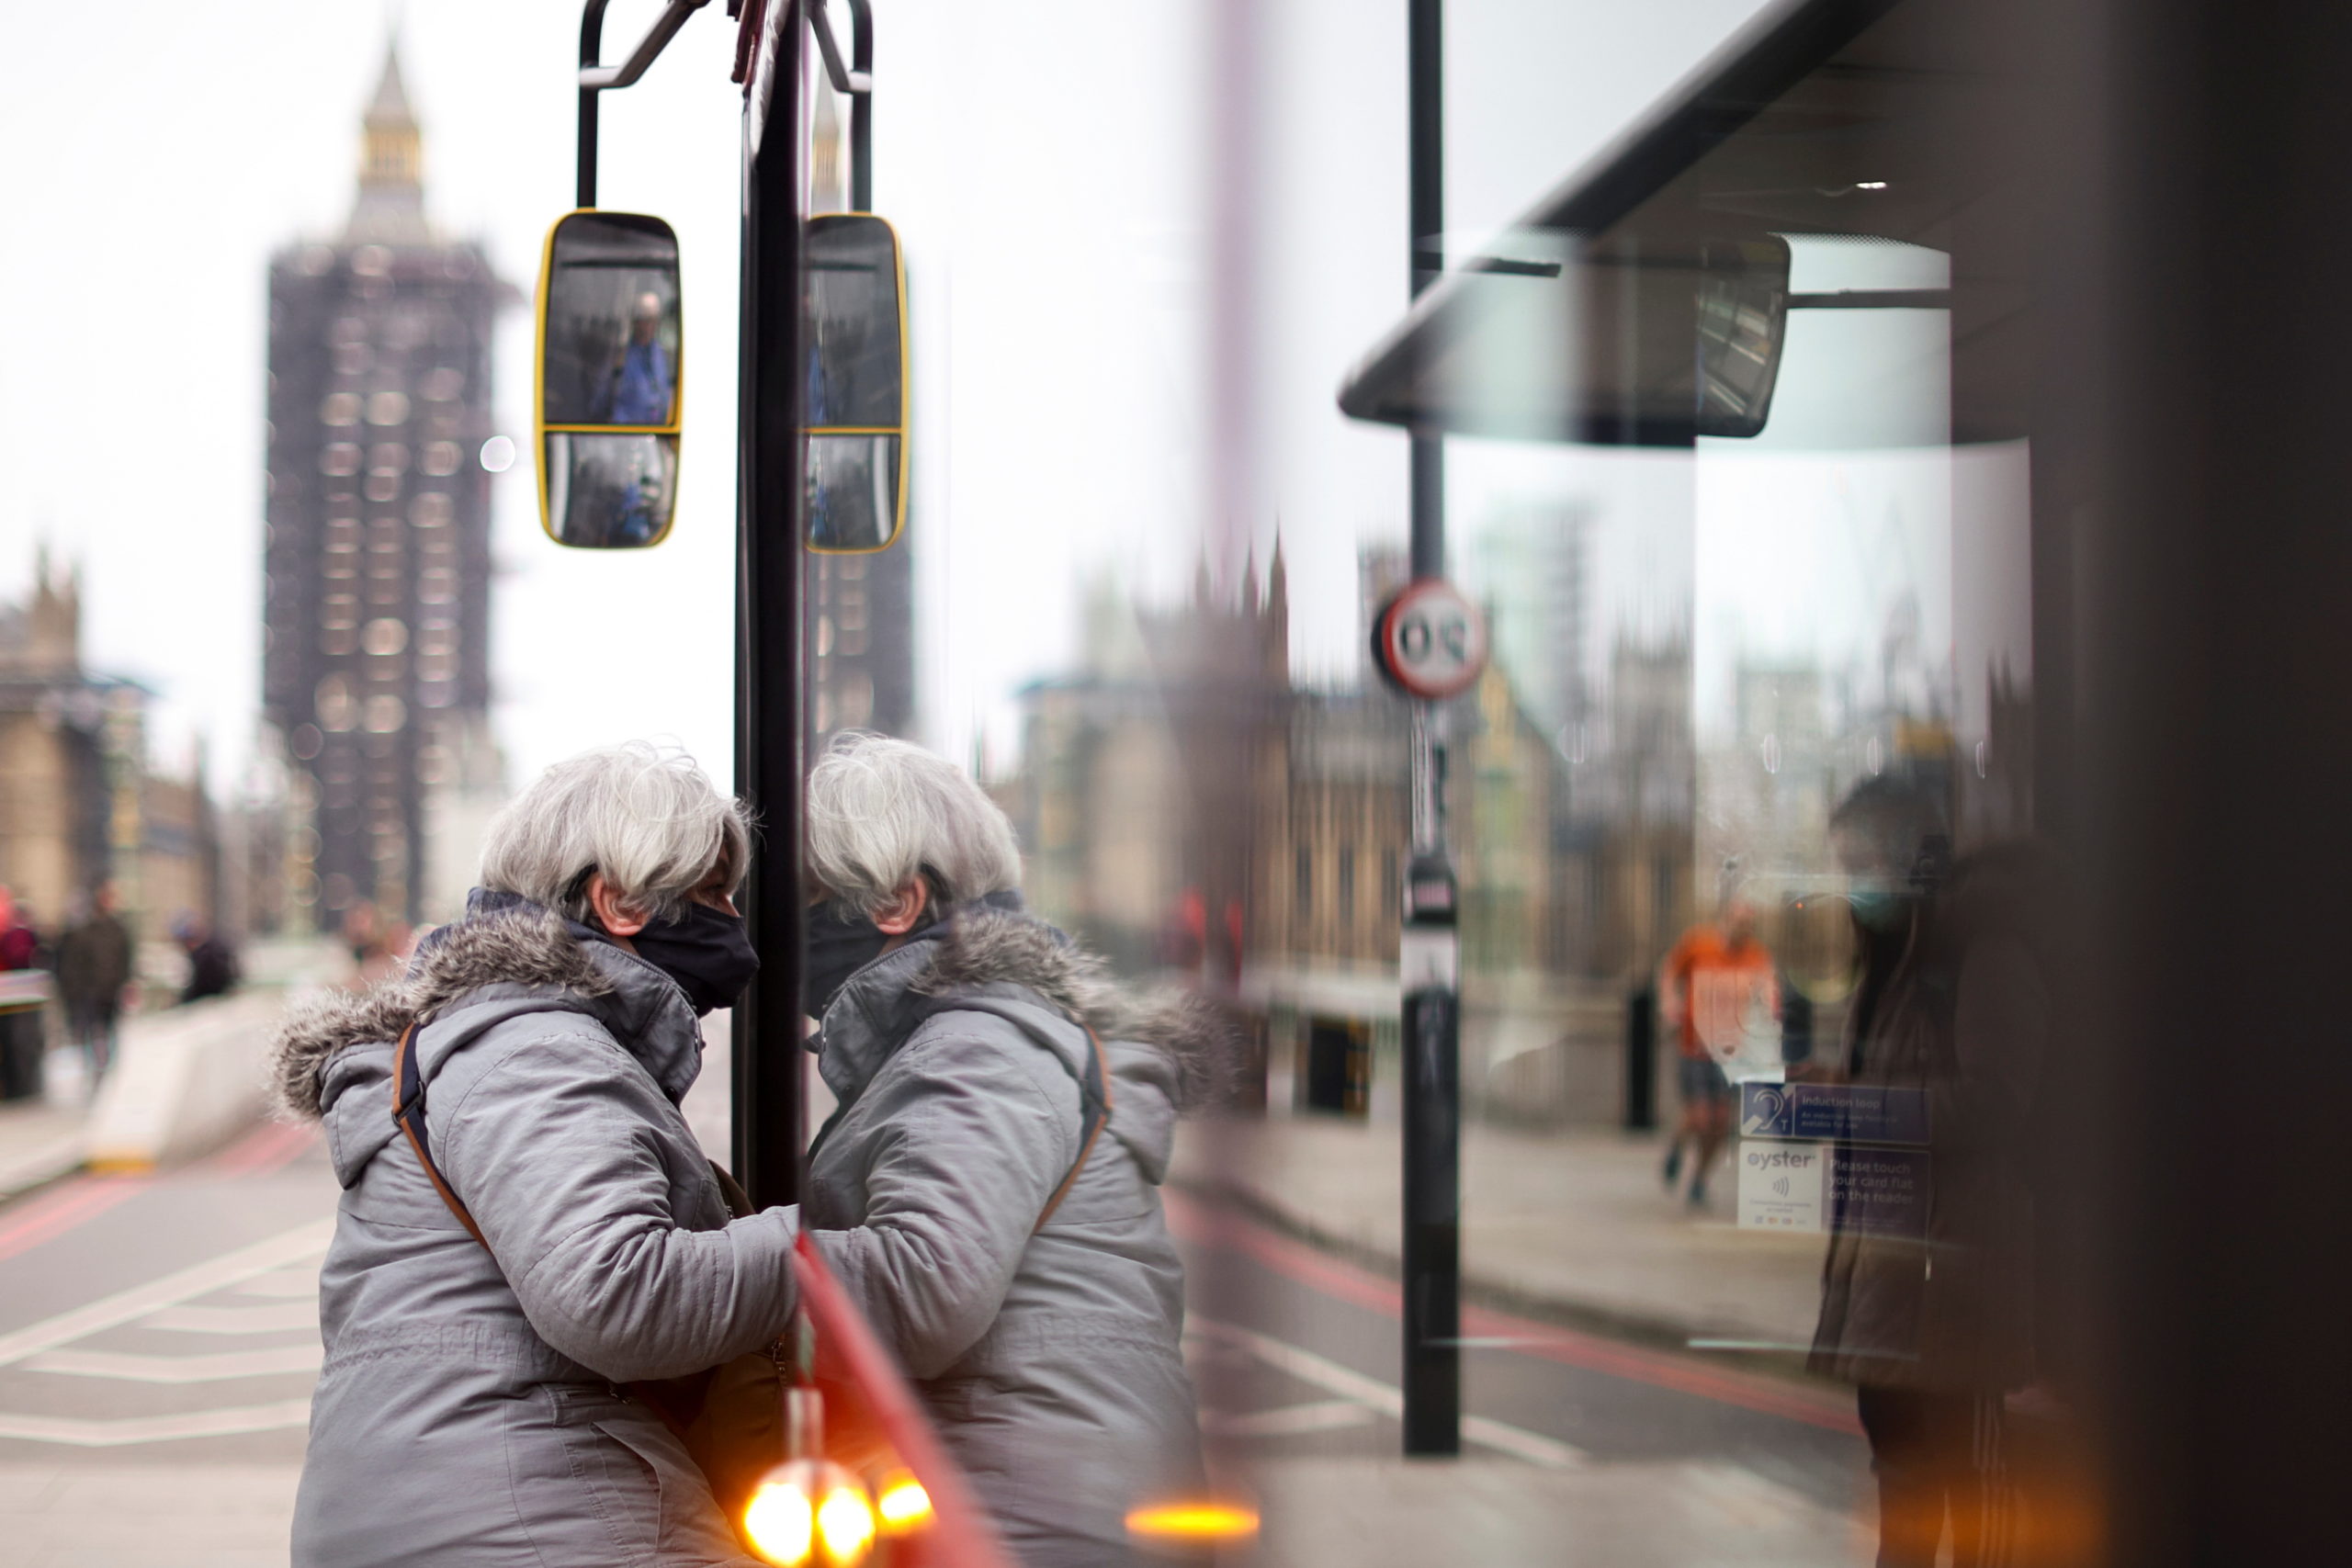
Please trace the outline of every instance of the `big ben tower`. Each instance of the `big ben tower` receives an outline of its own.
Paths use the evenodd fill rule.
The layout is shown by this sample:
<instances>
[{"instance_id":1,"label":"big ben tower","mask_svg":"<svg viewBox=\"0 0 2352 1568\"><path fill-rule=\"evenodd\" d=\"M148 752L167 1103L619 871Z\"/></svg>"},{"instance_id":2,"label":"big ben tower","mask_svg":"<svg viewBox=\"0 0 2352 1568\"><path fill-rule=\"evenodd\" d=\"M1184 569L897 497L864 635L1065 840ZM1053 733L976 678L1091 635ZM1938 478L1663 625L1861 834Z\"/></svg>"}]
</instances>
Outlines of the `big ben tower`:
<instances>
[{"instance_id":1,"label":"big ben tower","mask_svg":"<svg viewBox=\"0 0 2352 1568\"><path fill-rule=\"evenodd\" d=\"M424 217L421 134L391 51L365 114L356 198L341 234L281 251L271 267L264 707L283 737L316 837L303 833L288 894L321 930L334 930L365 903L387 920L416 920L429 858L427 798L487 748L490 486L480 455L492 428L491 332L502 288L479 244L437 238Z\"/></svg>"}]
</instances>

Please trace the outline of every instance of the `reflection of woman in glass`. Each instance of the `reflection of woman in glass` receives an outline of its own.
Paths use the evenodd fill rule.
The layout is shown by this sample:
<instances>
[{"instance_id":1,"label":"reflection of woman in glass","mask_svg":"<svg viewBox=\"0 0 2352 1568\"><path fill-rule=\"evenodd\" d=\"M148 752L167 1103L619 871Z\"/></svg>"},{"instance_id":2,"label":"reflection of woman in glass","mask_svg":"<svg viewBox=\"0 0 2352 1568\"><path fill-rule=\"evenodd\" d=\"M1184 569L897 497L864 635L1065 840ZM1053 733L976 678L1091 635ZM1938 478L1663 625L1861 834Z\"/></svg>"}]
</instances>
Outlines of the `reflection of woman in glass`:
<instances>
[{"instance_id":1,"label":"reflection of woman in glass","mask_svg":"<svg viewBox=\"0 0 2352 1568\"><path fill-rule=\"evenodd\" d=\"M674 397L675 376L671 355L659 338L664 309L658 294L646 291L636 301L628 339L611 372L608 421L617 424L662 424L669 422Z\"/></svg>"}]
</instances>

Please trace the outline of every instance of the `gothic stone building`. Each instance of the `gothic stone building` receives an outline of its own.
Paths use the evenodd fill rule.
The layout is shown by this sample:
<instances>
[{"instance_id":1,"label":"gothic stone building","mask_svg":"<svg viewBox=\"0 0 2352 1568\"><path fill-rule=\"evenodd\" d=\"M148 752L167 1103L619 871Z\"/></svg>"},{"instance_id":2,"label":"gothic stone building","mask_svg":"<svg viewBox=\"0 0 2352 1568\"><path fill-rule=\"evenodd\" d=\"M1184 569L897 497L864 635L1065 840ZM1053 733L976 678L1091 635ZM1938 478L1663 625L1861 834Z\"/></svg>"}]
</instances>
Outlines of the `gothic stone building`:
<instances>
[{"instance_id":1,"label":"gothic stone building","mask_svg":"<svg viewBox=\"0 0 2352 1568\"><path fill-rule=\"evenodd\" d=\"M298 834L313 863L288 864L291 900L328 930L367 902L392 919L415 919L429 860L427 795L481 748L488 698L489 485L477 454L491 430L491 327L503 290L478 244L437 239L424 217L420 138L393 57L368 109L357 198L346 229L331 241L293 245L272 261L265 704L293 760L296 805L312 811L316 835Z\"/></svg>"}]
</instances>

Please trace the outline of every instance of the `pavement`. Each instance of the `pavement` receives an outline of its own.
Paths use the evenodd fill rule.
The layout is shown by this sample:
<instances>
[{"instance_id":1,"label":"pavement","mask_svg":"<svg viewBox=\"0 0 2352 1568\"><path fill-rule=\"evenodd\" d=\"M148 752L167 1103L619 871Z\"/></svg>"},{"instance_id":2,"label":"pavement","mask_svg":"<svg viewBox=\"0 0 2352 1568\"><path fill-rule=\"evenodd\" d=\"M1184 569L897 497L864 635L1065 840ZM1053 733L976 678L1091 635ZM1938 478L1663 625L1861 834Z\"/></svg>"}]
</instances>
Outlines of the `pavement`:
<instances>
[{"instance_id":1,"label":"pavement","mask_svg":"<svg viewBox=\"0 0 2352 1568\"><path fill-rule=\"evenodd\" d=\"M88 1105L78 1051L51 1051L45 1067L45 1096L37 1100L0 1102L0 1202L51 1182L80 1166L83 1157L85 1116Z\"/></svg>"},{"instance_id":2,"label":"pavement","mask_svg":"<svg viewBox=\"0 0 2352 1568\"><path fill-rule=\"evenodd\" d=\"M1536 1133L1470 1123L1463 1137L1463 1265L1466 1295L1526 1315L1655 1345L1692 1348L1786 1370L1811 1338L1817 1305L1823 1238L1736 1229L1730 1145L1717 1161L1711 1207L1692 1212L1661 1182L1664 1134L1582 1130ZM1235 1203L1280 1228L1393 1275L1401 1254L1401 1141L1394 1123L1274 1110L1262 1118L1192 1124L1181 1138L1171 1179L1181 1189Z\"/></svg>"}]
</instances>

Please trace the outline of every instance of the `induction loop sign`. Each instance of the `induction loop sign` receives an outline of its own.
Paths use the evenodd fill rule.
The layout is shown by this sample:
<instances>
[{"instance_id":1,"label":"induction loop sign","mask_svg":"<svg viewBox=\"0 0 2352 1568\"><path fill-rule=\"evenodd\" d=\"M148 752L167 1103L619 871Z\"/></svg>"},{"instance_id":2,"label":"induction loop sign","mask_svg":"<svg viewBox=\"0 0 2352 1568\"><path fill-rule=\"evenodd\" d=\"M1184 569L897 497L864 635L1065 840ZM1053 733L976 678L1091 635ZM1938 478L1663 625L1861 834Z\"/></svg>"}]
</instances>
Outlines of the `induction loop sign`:
<instances>
[{"instance_id":1,"label":"induction loop sign","mask_svg":"<svg viewBox=\"0 0 2352 1568\"><path fill-rule=\"evenodd\" d=\"M1487 656L1486 626L1475 605L1453 584L1433 577L1410 583L1388 604L1375 626L1375 650L1382 670L1393 684L1410 696L1432 700L1450 698L1468 689L1483 672Z\"/></svg>"}]
</instances>

